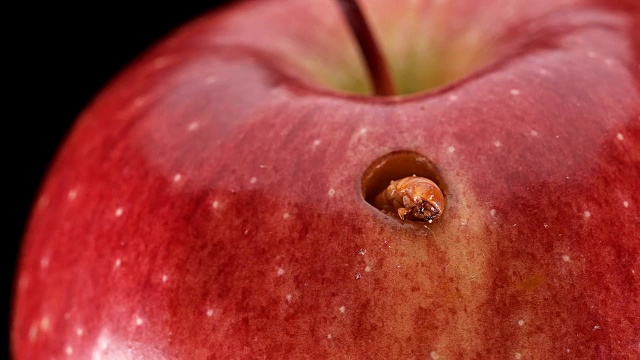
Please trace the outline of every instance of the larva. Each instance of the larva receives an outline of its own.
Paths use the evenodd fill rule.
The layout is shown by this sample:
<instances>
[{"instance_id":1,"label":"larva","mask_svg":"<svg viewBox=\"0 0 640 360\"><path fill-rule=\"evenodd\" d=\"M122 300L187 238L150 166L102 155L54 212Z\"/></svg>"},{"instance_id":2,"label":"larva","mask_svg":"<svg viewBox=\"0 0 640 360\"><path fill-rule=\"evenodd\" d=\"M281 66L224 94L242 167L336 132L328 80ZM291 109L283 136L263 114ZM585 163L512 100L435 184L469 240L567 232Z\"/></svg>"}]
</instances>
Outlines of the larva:
<instances>
[{"instance_id":1,"label":"larva","mask_svg":"<svg viewBox=\"0 0 640 360\"><path fill-rule=\"evenodd\" d=\"M380 210L396 213L403 220L424 221L431 223L443 214L445 206L445 199L443 194L439 187L431 180L413 175L396 181L391 181L389 186L376 197L375 204Z\"/></svg>"}]
</instances>

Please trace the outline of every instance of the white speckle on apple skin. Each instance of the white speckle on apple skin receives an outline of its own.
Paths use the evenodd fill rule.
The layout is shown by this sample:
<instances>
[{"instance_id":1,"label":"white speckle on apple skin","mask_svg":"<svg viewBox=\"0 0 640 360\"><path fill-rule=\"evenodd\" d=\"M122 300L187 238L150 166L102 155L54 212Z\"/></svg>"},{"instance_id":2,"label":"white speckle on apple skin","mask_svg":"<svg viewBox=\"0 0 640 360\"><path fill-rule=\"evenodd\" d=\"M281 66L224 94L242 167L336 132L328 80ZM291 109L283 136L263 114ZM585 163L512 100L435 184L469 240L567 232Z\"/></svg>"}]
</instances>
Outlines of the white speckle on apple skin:
<instances>
[{"instance_id":1,"label":"white speckle on apple skin","mask_svg":"<svg viewBox=\"0 0 640 360\"><path fill-rule=\"evenodd\" d=\"M449 95L448 99L450 102L454 102L458 100L458 96L454 94L450 95Z\"/></svg>"},{"instance_id":2,"label":"white speckle on apple skin","mask_svg":"<svg viewBox=\"0 0 640 360\"><path fill-rule=\"evenodd\" d=\"M571 259L569 255L562 255L562 260L565 262L570 262Z\"/></svg>"},{"instance_id":3,"label":"white speckle on apple skin","mask_svg":"<svg viewBox=\"0 0 640 360\"><path fill-rule=\"evenodd\" d=\"M359 134L361 135L364 135L368 130L367 128L362 128L359 130Z\"/></svg>"},{"instance_id":4,"label":"white speckle on apple skin","mask_svg":"<svg viewBox=\"0 0 640 360\"><path fill-rule=\"evenodd\" d=\"M618 132L616 136L618 140L623 141L624 139L624 138L623 134L619 133Z\"/></svg>"},{"instance_id":5,"label":"white speckle on apple skin","mask_svg":"<svg viewBox=\"0 0 640 360\"><path fill-rule=\"evenodd\" d=\"M31 325L28 332L28 337L30 342L34 342L37 340L38 334L38 325L34 323L34 324Z\"/></svg>"},{"instance_id":6,"label":"white speckle on apple skin","mask_svg":"<svg viewBox=\"0 0 640 360\"><path fill-rule=\"evenodd\" d=\"M629 202L627 201L623 201L623 206L626 208L630 207L629 206Z\"/></svg>"},{"instance_id":7,"label":"white speckle on apple skin","mask_svg":"<svg viewBox=\"0 0 640 360\"><path fill-rule=\"evenodd\" d=\"M179 173L178 173L174 175L173 180L173 181L177 183L178 182L182 179L182 175Z\"/></svg>"},{"instance_id":8,"label":"white speckle on apple skin","mask_svg":"<svg viewBox=\"0 0 640 360\"><path fill-rule=\"evenodd\" d=\"M251 177L249 181L251 184L255 184L257 182L257 178L255 177Z\"/></svg>"},{"instance_id":9,"label":"white speckle on apple skin","mask_svg":"<svg viewBox=\"0 0 640 360\"><path fill-rule=\"evenodd\" d=\"M332 339L333 335L332 337L332 334L328 333L330 334L327 334L327 339Z\"/></svg>"},{"instance_id":10,"label":"white speckle on apple skin","mask_svg":"<svg viewBox=\"0 0 640 360\"><path fill-rule=\"evenodd\" d=\"M501 147L502 145L500 141L496 140L497 141L494 141L493 145L496 147Z\"/></svg>"},{"instance_id":11,"label":"white speckle on apple skin","mask_svg":"<svg viewBox=\"0 0 640 360\"><path fill-rule=\"evenodd\" d=\"M136 97L132 102L132 107L135 108L139 108L146 104L148 101L148 97L144 96L138 96L140 97Z\"/></svg>"},{"instance_id":12,"label":"white speckle on apple skin","mask_svg":"<svg viewBox=\"0 0 640 360\"><path fill-rule=\"evenodd\" d=\"M214 313L213 309L207 309L206 314L207 317L212 317Z\"/></svg>"},{"instance_id":13,"label":"white speckle on apple skin","mask_svg":"<svg viewBox=\"0 0 640 360\"><path fill-rule=\"evenodd\" d=\"M121 217L123 214L124 209L121 207L120 207L115 210L114 215L117 217Z\"/></svg>"},{"instance_id":14,"label":"white speckle on apple skin","mask_svg":"<svg viewBox=\"0 0 640 360\"><path fill-rule=\"evenodd\" d=\"M161 278L162 282L165 283L168 281L168 275L164 274L163 274Z\"/></svg>"},{"instance_id":15,"label":"white speckle on apple skin","mask_svg":"<svg viewBox=\"0 0 640 360\"><path fill-rule=\"evenodd\" d=\"M536 137L538 136L538 132L535 130L531 130L530 133L530 135Z\"/></svg>"},{"instance_id":16,"label":"white speckle on apple skin","mask_svg":"<svg viewBox=\"0 0 640 360\"><path fill-rule=\"evenodd\" d=\"M143 323L143 319L140 317L138 316L137 315L135 319L135 323L137 326L141 326Z\"/></svg>"},{"instance_id":17,"label":"white speckle on apple skin","mask_svg":"<svg viewBox=\"0 0 640 360\"><path fill-rule=\"evenodd\" d=\"M42 330L44 332L48 331L50 328L50 319L48 315L44 315L41 319L39 324L40 330Z\"/></svg>"},{"instance_id":18,"label":"white speckle on apple skin","mask_svg":"<svg viewBox=\"0 0 640 360\"><path fill-rule=\"evenodd\" d=\"M192 122L188 125L187 129L189 132L193 132L199 129L199 123L197 122Z\"/></svg>"},{"instance_id":19,"label":"white speckle on apple skin","mask_svg":"<svg viewBox=\"0 0 640 360\"><path fill-rule=\"evenodd\" d=\"M597 54L596 53L592 51L589 51L586 53L587 57L592 58L596 58L597 56Z\"/></svg>"},{"instance_id":20,"label":"white speckle on apple skin","mask_svg":"<svg viewBox=\"0 0 640 360\"><path fill-rule=\"evenodd\" d=\"M213 201L212 206L213 209L218 209L220 205L219 201Z\"/></svg>"},{"instance_id":21,"label":"white speckle on apple skin","mask_svg":"<svg viewBox=\"0 0 640 360\"><path fill-rule=\"evenodd\" d=\"M285 220L288 220L291 216L288 212L285 212L282 217L284 221Z\"/></svg>"},{"instance_id":22,"label":"white speckle on apple skin","mask_svg":"<svg viewBox=\"0 0 640 360\"><path fill-rule=\"evenodd\" d=\"M29 279L26 273L24 273L19 277L18 284L18 290L21 291L22 291L28 287L29 283Z\"/></svg>"},{"instance_id":23,"label":"white speckle on apple skin","mask_svg":"<svg viewBox=\"0 0 640 360\"><path fill-rule=\"evenodd\" d=\"M110 340L108 334L103 331L98 338L97 343L99 349L102 350L106 350L108 347ZM96 353L96 351L94 351L94 356Z\"/></svg>"},{"instance_id":24,"label":"white speckle on apple skin","mask_svg":"<svg viewBox=\"0 0 640 360\"><path fill-rule=\"evenodd\" d=\"M339 307L339 312L344 314L346 312L346 308L344 305Z\"/></svg>"},{"instance_id":25,"label":"white speckle on apple skin","mask_svg":"<svg viewBox=\"0 0 640 360\"><path fill-rule=\"evenodd\" d=\"M521 319L517 321L518 326L522 326L520 327L524 326L524 322L525 323L523 319Z\"/></svg>"},{"instance_id":26,"label":"white speckle on apple skin","mask_svg":"<svg viewBox=\"0 0 640 360\"><path fill-rule=\"evenodd\" d=\"M121 259L119 258L117 258L114 263L114 267L113 265L114 270L118 269L121 265Z\"/></svg>"},{"instance_id":27,"label":"white speckle on apple skin","mask_svg":"<svg viewBox=\"0 0 640 360\"><path fill-rule=\"evenodd\" d=\"M490 210L489 212L492 217L495 217L496 215L496 210L494 209L490 209Z\"/></svg>"},{"instance_id":28,"label":"white speckle on apple skin","mask_svg":"<svg viewBox=\"0 0 640 360\"><path fill-rule=\"evenodd\" d=\"M46 195L41 195L37 202L37 206L38 210L42 210L47 208L50 202L50 200L48 196Z\"/></svg>"},{"instance_id":29,"label":"white speckle on apple skin","mask_svg":"<svg viewBox=\"0 0 640 360\"><path fill-rule=\"evenodd\" d=\"M589 218L591 215L592 214L588 211L584 211L583 215L585 218Z\"/></svg>"},{"instance_id":30,"label":"white speckle on apple skin","mask_svg":"<svg viewBox=\"0 0 640 360\"><path fill-rule=\"evenodd\" d=\"M328 196L333 197L335 195L335 191L332 187L330 190L329 188L328 195Z\"/></svg>"},{"instance_id":31,"label":"white speckle on apple skin","mask_svg":"<svg viewBox=\"0 0 640 360\"><path fill-rule=\"evenodd\" d=\"M40 260L40 264L41 268L45 269L49 266L50 262L49 258L47 257L42 257Z\"/></svg>"},{"instance_id":32,"label":"white speckle on apple skin","mask_svg":"<svg viewBox=\"0 0 640 360\"><path fill-rule=\"evenodd\" d=\"M68 355L72 355L73 353L73 348L69 345L65 347L65 354Z\"/></svg>"},{"instance_id":33,"label":"white speckle on apple skin","mask_svg":"<svg viewBox=\"0 0 640 360\"><path fill-rule=\"evenodd\" d=\"M78 194L78 191L75 189L73 189L69 191L67 195L67 198L72 201L73 200L75 200Z\"/></svg>"},{"instance_id":34,"label":"white speckle on apple skin","mask_svg":"<svg viewBox=\"0 0 640 360\"><path fill-rule=\"evenodd\" d=\"M431 351L430 354L430 358L434 360L439 359L439 356L437 352L435 351Z\"/></svg>"},{"instance_id":35,"label":"white speckle on apple skin","mask_svg":"<svg viewBox=\"0 0 640 360\"><path fill-rule=\"evenodd\" d=\"M282 276L285 272L285 270L284 269L280 267L281 268L278 268L277 272L277 276Z\"/></svg>"},{"instance_id":36,"label":"white speckle on apple skin","mask_svg":"<svg viewBox=\"0 0 640 360\"><path fill-rule=\"evenodd\" d=\"M212 75L210 76L205 77L204 82L205 84L210 85L211 85L217 82L217 80L215 76Z\"/></svg>"},{"instance_id":37,"label":"white speckle on apple skin","mask_svg":"<svg viewBox=\"0 0 640 360\"><path fill-rule=\"evenodd\" d=\"M451 154L455 152L455 148L454 146L450 146L447 148L447 152Z\"/></svg>"},{"instance_id":38,"label":"white speckle on apple skin","mask_svg":"<svg viewBox=\"0 0 640 360\"><path fill-rule=\"evenodd\" d=\"M514 355L514 358L517 359L521 359L522 355L520 353L516 352Z\"/></svg>"},{"instance_id":39,"label":"white speckle on apple skin","mask_svg":"<svg viewBox=\"0 0 640 360\"><path fill-rule=\"evenodd\" d=\"M372 270L371 266L367 265L364 270L366 272L371 272Z\"/></svg>"},{"instance_id":40,"label":"white speckle on apple skin","mask_svg":"<svg viewBox=\"0 0 640 360\"><path fill-rule=\"evenodd\" d=\"M317 147L321 144L321 141L319 139L315 139L312 143L311 147L313 152L314 151L315 151Z\"/></svg>"},{"instance_id":41,"label":"white speckle on apple skin","mask_svg":"<svg viewBox=\"0 0 640 360\"><path fill-rule=\"evenodd\" d=\"M287 302L291 303L290 302L292 301L293 295L291 294L287 294L286 297Z\"/></svg>"},{"instance_id":42,"label":"white speckle on apple skin","mask_svg":"<svg viewBox=\"0 0 640 360\"><path fill-rule=\"evenodd\" d=\"M549 71L547 69L541 68L538 71L538 73L541 75L545 75L545 76L549 74Z\"/></svg>"},{"instance_id":43,"label":"white speckle on apple skin","mask_svg":"<svg viewBox=\"0 0 640 360\"><path fill-rule=\"evenodd\" d=\"M520 95L520 90L516 89L512 89L511 88L510 93L512 96L516 96Z\"/></svg>"},{"instance_id":44,"label":"white speckle on apple skin","mask_svg":"<svg viewBox=\"0 0 640 360\"><path fill-rule=\"evenodd\" d=\"M83 328L79 327L76 330L76 334L78 337L82 337L84 333L84 332Z\"/></svg>"},{"instance_id":45,"label":"white speckle on apple skin","mask_svg":"<svg viewBox=\"0 0 640 360\"><path fill-rule=\"evenodd\" d=\"M155 70L159 70L164 68L168 66L171 62L171 59L167 58L169 57L162 56L153 60L152 65Z\"/></svg>"}]
</instances>

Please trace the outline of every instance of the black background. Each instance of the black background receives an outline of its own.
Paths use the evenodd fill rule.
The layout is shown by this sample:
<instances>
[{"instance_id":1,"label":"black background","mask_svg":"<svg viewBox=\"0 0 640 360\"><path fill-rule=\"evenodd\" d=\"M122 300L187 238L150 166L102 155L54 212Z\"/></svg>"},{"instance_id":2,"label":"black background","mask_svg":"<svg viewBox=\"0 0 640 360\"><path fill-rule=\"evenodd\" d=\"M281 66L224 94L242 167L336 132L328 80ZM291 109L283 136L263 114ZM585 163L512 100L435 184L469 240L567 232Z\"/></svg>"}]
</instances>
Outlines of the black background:
<instances>
[{"instance_id":1,"label":"black background","mask_svg":"<svg viewBox=\"0 0 640 360\"><path fill-rule=\"evenodd\" d=\"M3 277L4 290L2 342L4 353L8 353L8 335L13 283L20 242L32 203L47 168L73 121L87 104L107 82L144 50L180 25L208 11L232 1L211 0L205 1L194 0L164 3L160 1L139 1L135 3L120 1L99 2L89 1L72 5L49 1L42 5L26 2L18 8L3 10L5 30L0 48L7 65L1 66L5 71L2 84L5 91L1 107L3 134L3 153L8 167L3 169L5 197L10 202L4 204L4 223L9 235L3 242L4 247L1 273Z\"/></svg>"}]
</instances>

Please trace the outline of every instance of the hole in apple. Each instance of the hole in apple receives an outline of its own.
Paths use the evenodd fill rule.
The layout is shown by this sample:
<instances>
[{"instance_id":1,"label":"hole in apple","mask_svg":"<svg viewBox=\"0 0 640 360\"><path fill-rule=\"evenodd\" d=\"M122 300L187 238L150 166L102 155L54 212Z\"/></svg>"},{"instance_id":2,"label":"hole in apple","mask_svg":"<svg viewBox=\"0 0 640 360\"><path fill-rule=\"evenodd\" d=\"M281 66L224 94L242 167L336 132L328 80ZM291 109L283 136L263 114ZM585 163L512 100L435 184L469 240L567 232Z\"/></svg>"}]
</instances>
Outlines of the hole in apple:
<instances>
[{"instance_id":1,"label":"hole in apple","mask_svg":"<svg viewBox=\"0 0 640 360\"><path fill-rule=\"evenodd\" d=\"M403 150L387 154L375 160L364 172L362 178L362 193L365 201L387 215L406 221L421 221L430 223L438 219L444 211L444 196L447 192L447 187L434 164L425 156L413 151ZM423 203L419 204L413 202L417 195L422 195ZM397 197L395 204L389 198Z\"/></svg>"}]
</instances>

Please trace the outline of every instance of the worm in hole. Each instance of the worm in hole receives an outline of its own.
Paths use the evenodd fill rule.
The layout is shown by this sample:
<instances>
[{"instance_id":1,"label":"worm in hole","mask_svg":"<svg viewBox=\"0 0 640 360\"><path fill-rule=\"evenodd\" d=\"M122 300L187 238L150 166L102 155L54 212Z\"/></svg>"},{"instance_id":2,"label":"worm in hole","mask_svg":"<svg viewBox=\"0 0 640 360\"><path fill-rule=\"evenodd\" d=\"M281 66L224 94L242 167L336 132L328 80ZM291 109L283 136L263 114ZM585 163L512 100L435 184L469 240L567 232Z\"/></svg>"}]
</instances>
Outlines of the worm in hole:
<instances>
[{"instance_id":1,"label":"worm in hole","mask_svg":"<svg viewBox=\"0 0 640 360\"><path fill-rule=\"evenodd\" d=\"M375 202L375 206L384 211L397 214L402 220L418 221L422 221L430 223L440 218L444 211L445 205L445 199L443 194L439 187L432 181L426 178L413 175L402 179L390 182L389 186L376 197Z\"/></svg>"}]
</instances>

